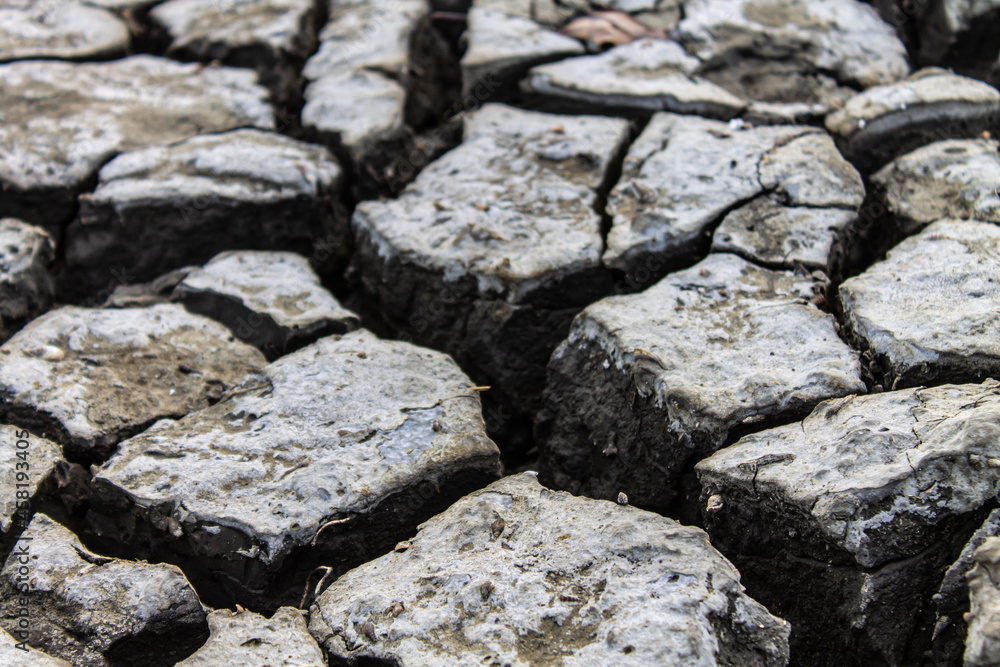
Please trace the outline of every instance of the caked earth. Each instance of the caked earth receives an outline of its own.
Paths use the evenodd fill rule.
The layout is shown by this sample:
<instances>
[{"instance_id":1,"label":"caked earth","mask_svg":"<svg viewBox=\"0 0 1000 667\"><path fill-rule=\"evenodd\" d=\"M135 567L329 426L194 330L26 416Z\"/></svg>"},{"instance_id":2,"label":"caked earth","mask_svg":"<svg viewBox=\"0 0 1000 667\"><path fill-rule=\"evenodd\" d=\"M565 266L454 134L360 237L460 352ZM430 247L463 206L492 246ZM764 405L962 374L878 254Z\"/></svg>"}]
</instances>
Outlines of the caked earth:
<instances>
[{"instance_id":1,"label":"caked earth","mask_svg":"<svg viewBox=\"0 0 1000 667\"><path fill-rule=\"evenodd\" d=\"M1000 665L1000 98L1000 0L0 0L0 664L13 666L152 667L690 666L695 667L981 667Z\"/></svg>"}]
</instances>

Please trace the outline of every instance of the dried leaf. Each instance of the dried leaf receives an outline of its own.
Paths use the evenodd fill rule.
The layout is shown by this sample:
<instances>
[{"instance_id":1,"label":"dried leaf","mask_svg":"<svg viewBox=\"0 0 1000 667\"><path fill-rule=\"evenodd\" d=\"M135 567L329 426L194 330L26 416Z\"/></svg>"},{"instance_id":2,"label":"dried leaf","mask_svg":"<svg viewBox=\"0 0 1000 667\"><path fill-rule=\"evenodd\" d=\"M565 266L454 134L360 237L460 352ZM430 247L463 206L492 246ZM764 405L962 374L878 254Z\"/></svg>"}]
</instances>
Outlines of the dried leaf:
<instances>
[{"instance_id":1,"label":"dried leaf","mask_svg":"<svg viewBox=\"0 0 1000 667\"><path fill-rule=\"evenodd\" d=\"M642 38L666 38L663 30L651 30L634 19L628 13L613 11L599 11L590 15L578 17L561 29L560 33L580 40L586 43L590 51L598 51L611 47L629 43Z\"/></svg>"}]
</instances>

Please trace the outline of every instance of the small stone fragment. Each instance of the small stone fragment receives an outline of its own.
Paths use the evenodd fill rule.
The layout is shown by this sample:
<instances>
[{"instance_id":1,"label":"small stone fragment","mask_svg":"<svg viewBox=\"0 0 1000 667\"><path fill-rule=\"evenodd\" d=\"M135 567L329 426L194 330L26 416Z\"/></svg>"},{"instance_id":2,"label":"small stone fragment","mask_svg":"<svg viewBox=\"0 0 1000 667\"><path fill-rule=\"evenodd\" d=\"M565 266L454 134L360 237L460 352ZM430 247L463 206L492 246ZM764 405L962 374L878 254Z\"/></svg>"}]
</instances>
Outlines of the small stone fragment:
<instances>
[{"instance_id":1,"label":"small stone fragment","mask_svg":"<svg viewBox=\"0 0 1000 667\"><path fill-rule=\"evenodd\" d=\"M910 386L948 382L977 382L1000 374L1000 351L992 334L1000 324L1000 226L974 221L942 220L931 225L919 234L903 241L888 253L888 257L839 286L846 327L864 346L885 362L887 373L882 386Z\"/></svg>"},{"instance_id":2,"label":"small stone fragment","mask_svg":"<svg viewBox=\"0 0 1000 667\"><path fill-rule=\"evenodd\" d=\"M725 501L723 510L703 515L713 543L740 568L747 590L771 609L786 616L794 628L791 648L799 664L822 665L865 664L923 664L919 658L930 643L934 623L919 623L948 566L986 516L1000 480L999 470L973 463L973 456L994 457L1000 447L1000 384L991 380L979 385L948 385L841 398L820 403L804 421L751 434L695 465L704 499L717 495Z\"/></svg>"},{"instance_id":3,"label":"small stone fragment","mask_svg":"<svg viewBox=\"0 0 1000 667\"><path fill-rule=\"evenodd\" d=\"M826 117L826 127L835 137L843 153L853 164L866 173L880 168L894 158L925 144L946 139L977 137L984 131L995 128L1000 124L1000 92L987 84L935 68L927 68L915 73L905 80L871 88L853 97L840 109Z\"/></svg>"},{"instance_id":4,"label":"small stone fragment","mask_svg":"<svg viewBox=\"0 0 1000 667\"><path fill-rule=\"evenodd\" d=\"M66 306L36 318L1 347L10 352L0 357L0 419L61 443L68 457L89 462L106 459L117 443L164 417L178 418L218 400L226 389L237 384L249 372L267 363L258 349L234 340L230 331L210 319L189 313L177 304L162 304L145 308L100 310Z\"/></svg>"},{"instance_id":5,"label":"small stone fragment","mask_svg":"<svg viewBox=\"0 0 1000 667\"><path fill-rule=\"evenodd\" d=\"M80 198L80 213L66 233L67 279L62 287L71 296L84 296L115 281L116 271L135 281L150 280L166 272L186 265L202 264L221 251L233 249L293 250L327 265L345 261L349 233L345 214L338 204L343 174L329 150L272 133L246 129L220 134L200 136L166 146L158 146L120 155L101 169L97 190Z\"/></svg>"},{"instance_id":6,"label":"small stone fragment","mask_svg":"<svg viewBox=\"0 0 1000 667\"><path fill-rule=\"evenodd\" d=\"M19 639L19 614L24 599L31 615L26 642L35 648L68 661L77 667L109 667L113 665L130 664L167 667L189 654L204 641L208 630L202 605L182 572L172 565L139 563L101 556L88 551L72 533L43 514L37 514L8 557L0 576L0 623L7 632Z\"/></svg>"},{"instance_id":7,"label":"small stone fragment","mask_svg":"<svg viewBox=\"0 0 1000 667\"><path fill-rule=\"evenodd\" d=\"M264 666L327 667L325 657L316 642L308 632L302 611L288 607L281 607L269 618L247 611L234 612L224 609L212 611L207 618L211 635L206 643L188 658L177 663L176 667Z\"/></svg>"},{"instance_id":8,"label":"small stone fragment","mask_svg":"<svg viewBox=\"0 0 1000 667\"><path fill-rule=\"evenodd\" d=\"M982 138L939 141L917 149L896 159L874 174L871 179L876 188L876 194L894 216L898 233L907 236L917 233L933 222L944 218L975 219L1000 224L1000 156L998 152L1000 145L997 141Z\"/></svg>"},{"instance_id":9,"label":"small stone fragment","mask_svg":"<svg viewBox=\"0 0 1000 667\"><path fill-rule=\"evenodd\" d=\"M177 286L174 295L189 311L208 316L226 325L241 340L261 349L270 360L306 345L326 335L343 333L358 328L359 321L356 315L343 307L321 284L306 258L293 253L261 251L232 251L219 254L205 265L188 274Z\"/></svg>"},{"instance_id":10,"label":"small stone fragment","mask_svg":"<svg viewBox=\"0 0 1000 667\"><path fill-rule=\"evenodd\" d=\"M111 12L77 0L4 0L0 10L0 62L32 59L99 60L123 56L130 43L129 29L126 24Z\"/></svg>"},{"instance_id":11,"label":"small stone fragment","mask_svg":"<svg viewBox=\"0 0 1000 667\"><path fill-rule=\"evenodd\" d=\"M15 219L5 218L0 220L0 343L15 330L50 307L52 302L53 288L49 267L54 257L54 240L45 230Z\"/></svg>"},{"instance_id":12,"label":"small stone fragment","mask_svg":"<svg viewBox=\"0 0 1000 667\"><path fill-rule=\"evenodd\" d=\"M597 497L612 498L625 487L632 503L644 507L665 509L674 498L677 479L687 465L721 447L747 416L786 420L825 399L864 391L858 355L838 338L833 317L808 304L814 282L791 273L765 270L729 254L713 254L692 268L672 274L641 294L608 297L586 308L574 321L568 339L555 351L549 363L543 410L536 423L542 474L560 488Z\"/></svg>"},{"instance_id":13,"label":"small stone fragment","mask_svg":"<svg viewBox=\"0 0 1000 667\"><path fill-rule=\"evenodd\" d=\"M465 389L471 383L447 356L400 342L381 340L363 329L340 337L332 335L275 361L211 407L172 422L165 422L121 444L116 455L95 472L93 505L87 519L92 534L110 549L133 549L139 554L180 563L209 603L220 607L234 602L263 609L299 603L310 574L319 566L329 567L332 577L390 550L421 522L464 494L496 478L499 468L497 447L485 436L478 397ZM448 426L439 433L430 428L435 418Z\"/></svg>"},{"instance_id":14,"label":"small stone fragment","mask_svg":"<svg viewBox=\"0 0 1000 667\"><path fill-rule=\"evenodd\" d=\"M389 554L358 567L334 582L312 607L309 630L336 663L360 667L376 659L406 665L452 664L458 655L469 664L549 664L548 656L557 655L563 664L626 665L757 665L772 667L787 665L789 626L744 594L736 570L711 547L704 532L649 512L544 489L531 474L509 476L470 495L421 526L409 551ZM502 543L492 542L480 527L498 512L515 528ZM383 613L397 600L406 604L400 616ZM557 538L570 529L573 540Z\"/></svg>"}]
</instances>

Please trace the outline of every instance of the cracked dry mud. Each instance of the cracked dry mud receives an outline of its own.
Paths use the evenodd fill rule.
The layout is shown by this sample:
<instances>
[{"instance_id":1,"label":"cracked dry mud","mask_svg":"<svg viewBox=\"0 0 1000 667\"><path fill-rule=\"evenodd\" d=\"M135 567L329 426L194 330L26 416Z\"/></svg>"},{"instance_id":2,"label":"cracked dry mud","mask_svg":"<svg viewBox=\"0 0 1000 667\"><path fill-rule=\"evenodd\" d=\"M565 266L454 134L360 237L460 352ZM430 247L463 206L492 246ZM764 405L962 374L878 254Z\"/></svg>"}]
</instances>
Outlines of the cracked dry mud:
<instances>
[{"instance_id":1,"label":"cracked dry mud","mask_svg":"<svg viewBox=\"0 0 1000 667\"><path fill-rule=\"evenodd\" d=\"M993 0L142 0L5 0L0 17L0 665L362 667L466 666L980 667L1000 662L1000 94L1000 2Z\"/></svg>"}]
</instances>

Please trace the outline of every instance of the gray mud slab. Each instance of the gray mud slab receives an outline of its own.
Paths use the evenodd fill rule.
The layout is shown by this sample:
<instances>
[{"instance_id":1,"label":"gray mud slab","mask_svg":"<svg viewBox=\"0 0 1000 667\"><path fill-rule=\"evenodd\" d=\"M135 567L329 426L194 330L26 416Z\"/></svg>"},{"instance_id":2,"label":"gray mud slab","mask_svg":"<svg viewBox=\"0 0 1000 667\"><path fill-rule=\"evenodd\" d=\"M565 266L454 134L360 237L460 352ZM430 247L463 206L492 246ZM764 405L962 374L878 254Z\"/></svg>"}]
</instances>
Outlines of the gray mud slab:
<instances>
[{"instance_id":1,"label":"gray mud slab","mask_svg":"<svg viewBox=\"0 0 1000 667\"><path fill-rule=\"evenodd\" d=\"M73 667L72 664L61 659L50 656L16 639L4 630L0 629L0 662L8 667Z\"/></svg>"},{"instance_id":2,"label":"gray mud slab","mask_svg":"<svg viewBox=\"0 0 1000 667\"><path fill-rule=\"evenodd\" d=\"M890 251L886 259L875 264L862 274L845 281L839 288L847 331L876 357L886 374L883 387L979 381L1000 375L1000 345L997 334L1000 323L1000 287L997 276L1000 269L1000 229L997 225L973 221L942 220L931 225L918 235L905 240Z\"/></svg>"},{"instance_id":3,"label":"gray mud slab","mask_svg":"<svg viewBox=\"0 0 1000 667\"><path fill-rule=\"evenodd\" d=\"M54 257L54 240L44 229L10 218L1 218L0 223L0 342L4 341L15 329L51 307L54 289L49 267Z\"/></svg>"},{"instance_id":4,"label":"gray mud slab","mask_svg":"<svg viewBox=\"0 0 1000 667\"><path fill-rule=\"evenodd\" d=\"M321 285L320 280L306 258L293 253L265 251L231 251L219 254L202 267L189 273L174 290L173 298L181 302L189 311L208 316L223 323L241 340L260 348L270 360L306 345L326 335L346 333L359 327L359 317L345 308Z\"/></svg>"},{"instance_id":5,"label":"gray mud slab","mask_svg":"<svg viewBox=\"0 0 1000 667\"><path fill-rule=\"evenodd\" d=\"M350 0L329 2L329 20L319 34L320 45L317 52L308 59L302 75L311 82L329 75L362 69L381 73L393 79L402 80L407 76L411 40L421 18L431 10L427 0Z\"/></svg>"},{"instance_id":6,"label":"gray mud slab","mask_svg":"<svg viewBox=\"0 0 1000 667\"><path fill-rule=\"evenodd\" d=\"M25 427L62 445L68 457L89 462L106 458L120 441L164 417L179 417L218 401L224 391L267 363L261 353L255 348L235 340L230 330L207 318L189 313L178 304L161 304L145 308L100 310L65 306L35 319L0 347L0 409L6 422Z\"/></svg>"},{"instance_id":7,"label":"gray mud slab","mask_svg":"<svg viewBox=\"0 0 1000 667\"><path fill-rule=\"evenodd\" d=\"M918 232L933 222L945 218L976 219L1000 224L1000 197L997 193L1000 182L1000 142L984 139L956 139L936 142L917 149L892 161L870 177L877 197L894 217L898 233L907 236Z\"/></svg>"},{"instance_id":8,"label":"gray mud slab","mask_svg":"<svg viewBox=\"0 0 1000 667\"><path fill-rule=\"evenodd\" d=\"M838 0L817 3L804 0L777 2L750 0L690 0L684 4L684 17L673 34L689 53L705 63L701 74L740 97L766 103L753 110L756 117L779 122L790 117L817 117L837 107L855 90L893 82L906 76L909 71L905 48L893 29L882 20L871 6L856 0Z\"/></svg>"},{"instance_id":9,"label":"gray mud slab","mask_svg":"<svg viewBox=\"0 0 1000 667\"><path fill-rule=\"evenodd\" d=\"M5 0L0 9L0 62L31 59L100 60L124 56L130 44L129 27L112 12L75 0Z\"/></svg>"},{"instance_id":10,"label":"gray mud slab","mask_svg":"<svg viewBox=\"0 0 1000 667\"><path fill-rule=\"evenodd\" d=\"M599 196L629 136L625 120L588 116L567 116L525 111L490 103L465 118L465 142L430 165L394 200L362 202L352 220L358 250L354 260L370 300L390 325L422 343L452 353L478 382L496 387L489 400L502 390L519 411L531 411L542 389L548 356L568 330L569 321L583 306L611 290L610 277L601 266L601 217L595 209Z\"/></svg>"},{"instance_id":11,"label":"gray mud slab","mask_svg":"<svg viewBox=\"0 0 1000 667\"><path fill-rule=\"evenodd\" d=\"M26 528L41 495L53 490L56 465L63 461L61 448L53 442L17 427L0 424L0 460L3 464L4 474L0 476L0 539L4 539L5 547L11 546L7 539Z\"/></svg>"},{"instance_id":12,"label":"gray mud slab","mask_svg":"<svg viewBox=\"0 0 1000 667\"><path fill-rule=\"evenodd\" d=\"M24 639L32 646L79 667L104 667L127 664L167 667L191 653L207 636L206 614L196 594L182 572L173 565L126 561L95 554L86 549L75 535L43 514L37 514L18 541L0 573L0 625L17 640L22 641L19 614L26 608L31 615Z\"/></svg>"},{"instance_id":13,"label":"gray mud slab","mask_svg":"<svg viewBox=\"0 0 1000 667\"><path fill-rule=\"evenodd\" d=\"M983 131L996 130L1000 122L1000 92L984 83L935 68L927 68L915 73L905 80L871 88L853 97L840 109L826 117L826 127L835 137L841 150L849 160L865 173L879 169L891 160L920 146L944 139L978 137Z\"/></svg>"},{"instance_id":14,"label":"gray mud slab","mask_svg":"<svg viewBox=\"0 0 1000 667\"><path fill-rule=\"evenodd\" d=\"M117 454L95 473L93 506L88 522L96 538L111 549L182 564L208 604L239 603L261 609L300 604L305 585L316 586L323 575L311 576L316 566L332 567L333 576L388 551L423 521L462 495L491 482L498 474L498 449L484 434L478 394L470 390L471 383L450 357L405 343L381 340L364 330L323 339L276 361L227 395L220 403L176 421L165 421L121 444Z\"/></svg>"},{"instance_id":15,"label":"gray mud slab","mask_svg":"<svg viewBox=\"0 0 1000 667\"><path fill-rule=\"evenodd\" d=\"M329 2L329 21L320 33L319 50L306 62L302 74L308 82L302 114L302 124L306 130L346 159L354 176L356 195L362 198L398 189L396 163L414 147L412 133L407 125L409 94L421 76L414 70L413 51L422 31L429 31L428 19L431 9L427 0L351 0L351 2Z\"/></svg>"},{"instance_id":16,"label":"gray mud slab","mask_svg":"<svg viewBox=\"0 0 1000 667\"><path fill-rule=\"evenodd\" d=\"M766 194L728 213L714 232L711 248L712 252L732 252L759 264L773 268L821 270L830 275L838 275L846 262L855 234L859 208L864 200L865 190L860 176L838 151L831 138L824 133L812 133L795 138L765 154L758 166L759 180Z\"/></svg>"},{"instance_id":17,"label":"gray mud slab","mask_svg":"<svg viewBox=\"0 0 1000 667\"><path fill-rule=\"evenodd\" d=\"M722 232L717 249L733 250L759 261L771 262L786 245L805 244L800 253L819 266L834 265L844 242L847 220L823 234L832 209L855 212L864 198L864 190L859 174L842 158L829 138L817 129L804 126L774 126L752 127L738 120L728 123L689 116L657 113L628 151L620 180L610 194L607 209L613 220L603 258L605 264L628 274L658 277L709 248L709 236L726 216L735 216ZM770 198L772 208L780 205L799 209L801 235L794 233L789 222L771 221L763 198ZM736 234L739 229L755 222L758 232L771 240ZM783 257L774 264L789 264Z\"/></svg>"},{"instance_id":18,"label":"gray mud slab","mask_svg":"<svg viewBox=\"0 0 1000 667\"><path fill-rule=\"evenodd\" d=\"M322 651L310 634L302 611L288 607L281 607L269 618L247 611L216 610L210 613L207 618L211 634L207 642L194 654L178 663L176 667L272 666L305 667L326 667L326 660Z\"/></svg>"},{"instance_id":19,"label":"gray mud slab","mask_svg":"<svg viewBox=\"0 0 1000 667\"><path fill-rule=\"evenodd\" d=\"M947 569L933 598L933 616L934 626L931 649L928 653L930 664L939 665L960 664L968 632L965 615L970 609L969 589L965 575L973 568L975 551L990 538L1000 536L1000 510L993 510L984 522L976 531L963 548L960 555Z\"/></svg>"},{"instance_id":20,"label":"gray mud slab","mask_svg":"<svg viewBox=\"0 0 1000 667\"><path fill-rule=\"evenodd\" d=\"M967 616L968 632L964 655L964 667L989 667L1000 663L1000 592L995 582L1000 580L1000 537L990 537L974 553L974 565L967 575L971 610Z\"/></svg>"},{"instance_id":21,"label":"gray mud slab","mask_svg":"<svg viewBox=\"0 0 1000 667\"><path fill-rule=\"evenodd\" d=\"M792 650L801 664L912 664L929 643L934 624L920 625L921 610L927 609L944 573L993 506L1000 478L1000 384L990 380L980 385L948 385L837 399L822 403L803 421L749 435L697 464L704 518L714 544L739 566L749 590L778 613L784 613L793 624Z\"/></svg>"},{"instance_id":22,"label":"gray mud slab","mask_svg":"<svg viewBox=\"0 0 1000 667\"><path fill-rule=\"evenodd\" d=\"M702 62L687 54L677 42L660 39L644 39L613 48L602 54L564 60L532 68L522 86L525 92L547 106L592 113L648 113L666 111L727 120L741 113L749 103L695 73Z\"/></svg>"},{"instance_id":23,"label":"gray mud slab","mask_svg":"<svg viewBox=\"0 0 1000 667\"><path fill-rule=\"evenodd\" d=\"M533 66L587 53L585 47L577 40L546 28L531 19L497 10L475 6L468 12L468 26L465 36L468 47L461 61L463 97L484 101L503 97L516 89L517 83Z\"/></svg>"},{"instance_id":24,"label":"gray mud slab","mask_svg":"<svg viewBox=\"0 0 1000 667\"><path fill-rule=\"evenodd\" d=\"M672 274L641 294L608 297L586 308L574 321L568 339L555 351L549 364L543 411L535 425L543 475L561 489L610 500L623 491L635 505L665 510L673 498L679 476L691 463L723 446L737 432L765 420L787 420L801 414L822 400L864 391L858 355L839 339L833 317L810 304L814 285L811 279L757 267L733 255L713 254L692 268Z\"/></svg>"},{"instance_id":25,"label":"gray mud slab","mask_svg":"<svg viewBox=\"0 0 1000 667\"><path fill-rule=\"evenodd\" d=\"M229 65L256 69L277 100L283 102L296 95L298 90L298 72L305 60L316 48L318 1L310 0L222 0L215 2L200 0L169 0L152 8L147 17L166 32L170 40L167 55L181 59L205 62L216 61Z\"/></svg>"},{"instance_id":26,"label":"gray mud slab","mask_svg":"<svg viewBox=\"0 0 1000 667\"><path fill-rule=\"evenodd\" d=\"M66 232L66 278L59 287L66 296L80 298L120 283L151 280L164 273L188 265L205 263L221 251L237 249L290 250L311 257L324 266L345 263L349 245L348 221L339 199L344 173L327 149L269 132L245 129L231 132L193 137L175 144L152 147L120 155L101 169L96 191L80 196L80 212Z\"/></svg>"},{"instance_id":27,"label":"gray mud slab","mask_svg":"<svg viewBox=\"0 0 1000 667\"><path fill-rule=\"evenodd\" d=\"M365 183L359 194L395 188L392 171L387 171L398 155L406 153L410 146L405 120L407 92L403 85L383 73L364 69L357 69L327 75L309 84L304 93L305 103L302 113L303 126L321 140L346 158L355 179Z\"/></svg>"},{"instance_id":28,"label":"gray mud slab","mask_svg":"<svg viewBox=\"0 0 1000 667\"><path fill-rule=\"evenodd\" d=\"M822 209L782 206L774 196L756 200L726 216L713 235L711 252L727 252L737 254L758 264L778 269L794 269L801 267L811 270L820 270L830 275L838 274L849 252L850 231L858 221L857 211L834 208Z\"/></svg>"},{"instance_id":29,"label":"gray mud slab","mask_svg":"<svg viewBox=\"0 0 1000 667\"><path fill-rule=\"evenodd\" d=\"M703 531L639 509L547 490L529 473L508 477L470 495L421 526L419 532L400 549L349 572L331 585L312 608L310 631L338 664L357 666L384 662L408 667L459 664L670 665L787 665L788 625L743 593L738 571L710 546Z\"/></svg>"},{"instance_id":30,"label":"gray mud slab","mask_svg":"<svg viewBox=\"0 0 1000 667\"><path fill-rule=\"evenodd\" d=\"M99 168L119 152L179 141L193 135L247 126L269 129L274 126L273 112L267 101L267 90L255 84L256 76L251 70L183 64L150 56L136 56L106 63L25 62L0 65L0 98L6 101L0 112L0 207L6 214L43 226L54 234L75 212L77 194L95 177Z\"/></svg>"}]
</instances>

